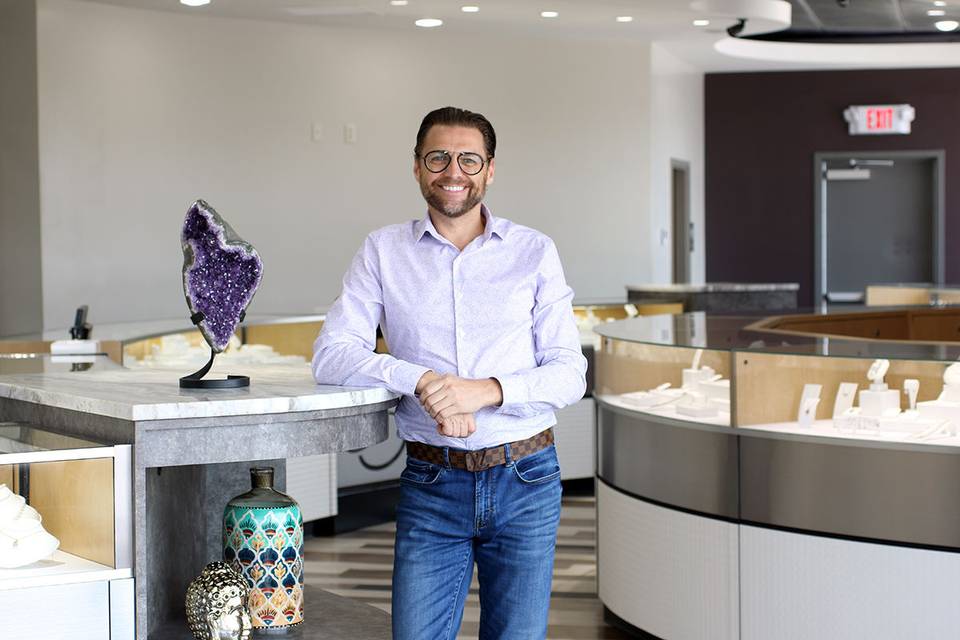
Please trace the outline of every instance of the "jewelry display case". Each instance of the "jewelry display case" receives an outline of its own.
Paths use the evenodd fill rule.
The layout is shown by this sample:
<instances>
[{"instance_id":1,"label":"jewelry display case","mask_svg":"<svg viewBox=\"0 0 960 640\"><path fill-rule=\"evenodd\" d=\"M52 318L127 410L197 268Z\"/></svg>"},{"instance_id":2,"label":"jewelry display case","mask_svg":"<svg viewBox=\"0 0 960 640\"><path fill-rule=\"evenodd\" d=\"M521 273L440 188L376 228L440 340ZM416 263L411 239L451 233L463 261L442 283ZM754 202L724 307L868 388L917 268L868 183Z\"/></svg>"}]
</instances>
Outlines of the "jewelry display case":
<instances>
[{"instance_id":1,"label":"jewelry display case","mask_svg":"<svg viewBox=\"0 0 960 640\"><path fill-rule=\"evenodd\" d=\"M596 356L598 561L599 595L612 622L662 638L861 638L950 637L960 620L949 594L960 569L960 365L960 343L891 341L766 331L760 315L725 316L695 313L628 320L596 327L603 340ZM943 322L955 322L956 313L946 309Z\"/></svg>"},{"instance_id":2,"label":"jewelry display case","mask_svg":"<svg viewBox=\"0 0 960 640\"><path fill-rule=\"evenodd\" d=\"M61 435L38 427L9 422L0 424L0 565L0 610L17 614L5 616L1 636L9 638L107 640L133 640L134 634L133 544L131 447L127 445L105 446L92 441Z\"/></svg>"}]
</instances>

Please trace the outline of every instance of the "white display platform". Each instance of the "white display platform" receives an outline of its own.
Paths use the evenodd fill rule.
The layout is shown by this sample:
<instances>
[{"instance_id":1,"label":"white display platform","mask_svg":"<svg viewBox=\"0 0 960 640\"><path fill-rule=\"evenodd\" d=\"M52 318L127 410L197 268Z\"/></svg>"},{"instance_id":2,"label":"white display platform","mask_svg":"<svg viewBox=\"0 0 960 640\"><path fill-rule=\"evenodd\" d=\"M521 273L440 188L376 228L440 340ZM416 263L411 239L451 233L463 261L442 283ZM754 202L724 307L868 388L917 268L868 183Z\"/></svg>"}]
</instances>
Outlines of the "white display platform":
<instances>
[{"instance_id":1,"label":"white display platform","mask_svg":"<svg viewBox=\"0 0 960 640\"><path fill-rule=\"evenodd\" d=\"M752 430L776 433L834 438L839 439L856 440L859 446L868 443L891 443L924 445L960 446L960 436L937 435L920 439L915 437L913 433L902 431L870 430L847 430L837 429L831 419L816 420L809 427L805 427L796 422L773 423L740 427L738 430Z\"/></svg>"},{"instance_id":2,"label":"white display platform","mask_svg":"<svg viewBox=\"0 0 960 640\"><path fill-rule=\"evenodd\" d=\"M638 413L664 417L696 423L723 426L730 426L730 412L720 411L717 416L707 417L698 417L687 415L682 415L677 412L676 403L667 404L660 407L642 407L617 394L605 394L595 396L611 405Z\"/></svg>"},{"instance_id":3,"label":"white display platform","mask_svg":"<svg viewBox=\"0 0 960 640\"><path fill-rule=\"evenodd\" d=\"M0 569L0 591L36 587L112 580L132 577L131 569L116 569L57 549L50 557L23 567L12 569Z\"/></svg>"}]
</instances>

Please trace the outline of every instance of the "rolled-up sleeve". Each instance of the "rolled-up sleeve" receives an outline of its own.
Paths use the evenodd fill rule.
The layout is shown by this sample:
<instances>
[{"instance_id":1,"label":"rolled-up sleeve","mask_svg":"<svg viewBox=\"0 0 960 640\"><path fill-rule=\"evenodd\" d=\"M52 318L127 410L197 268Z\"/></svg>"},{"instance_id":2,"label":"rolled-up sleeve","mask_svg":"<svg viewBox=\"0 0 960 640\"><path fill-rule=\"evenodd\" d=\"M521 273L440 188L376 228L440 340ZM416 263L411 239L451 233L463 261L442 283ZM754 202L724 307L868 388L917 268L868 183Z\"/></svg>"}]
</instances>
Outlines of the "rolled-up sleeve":
<instances>
[{"instance_id":1,"label":"rolled-up sleeve","mask_svg":"<svg viewBox=\"0 0 960 640\"><path fill-rule=\"evenodd\" d=\"M368 237L356 255L343 279L342 292L326 316L322 329L314 344L314 352L311 364L314 378L320 384L355 386L382 386L401 395L413 395L418 381L428 368L387 355L375 353L377 327L383 318L383 297L377 250L372 238Z\"/></svg>"},{"instance_id":2,"label":"rolled-up sleeve","mask_svg":"<svg viewBox=\"0 0 960 640\"><path fill-rule=\"evenodd\" d=\"M564 407L581 400L586 388L585 375L588 362L583 355L572 309L573 290L566 284L558 252L551 240L545 248L537 273L537 289L533 311L533 327L536 367L496 377L501 387L503 399L497 413L522 417L529 417Z\"/></svg>"}]
</instances>

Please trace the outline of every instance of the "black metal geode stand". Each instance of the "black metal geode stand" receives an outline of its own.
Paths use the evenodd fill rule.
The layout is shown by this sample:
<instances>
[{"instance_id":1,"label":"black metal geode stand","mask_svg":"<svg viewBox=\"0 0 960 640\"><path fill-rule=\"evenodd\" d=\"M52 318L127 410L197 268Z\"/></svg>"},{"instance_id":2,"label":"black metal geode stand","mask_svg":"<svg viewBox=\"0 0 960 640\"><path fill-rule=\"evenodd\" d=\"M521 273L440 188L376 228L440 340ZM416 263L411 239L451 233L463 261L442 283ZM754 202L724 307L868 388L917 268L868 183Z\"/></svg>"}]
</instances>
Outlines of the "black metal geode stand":
<instances>
[{"instance_id":1,"label":"black metal geode stand","mask_svg":"<svg viewBox=\"0 0 960 640\"><path fill-rule=\"evenodd\" d=\"M229 375L225 378L215 379L203 379L212 367L217 352L211 347L211 353L209 361L199 370L187 376L179 378L179 388L200 389L224 389L248 387L250 383L250 377L242 375ZM196 326L205 318L201 312L193 315L191 319ZM244 319L245 313L241 313L240 321Z\"/></svg>"}]
</instances>

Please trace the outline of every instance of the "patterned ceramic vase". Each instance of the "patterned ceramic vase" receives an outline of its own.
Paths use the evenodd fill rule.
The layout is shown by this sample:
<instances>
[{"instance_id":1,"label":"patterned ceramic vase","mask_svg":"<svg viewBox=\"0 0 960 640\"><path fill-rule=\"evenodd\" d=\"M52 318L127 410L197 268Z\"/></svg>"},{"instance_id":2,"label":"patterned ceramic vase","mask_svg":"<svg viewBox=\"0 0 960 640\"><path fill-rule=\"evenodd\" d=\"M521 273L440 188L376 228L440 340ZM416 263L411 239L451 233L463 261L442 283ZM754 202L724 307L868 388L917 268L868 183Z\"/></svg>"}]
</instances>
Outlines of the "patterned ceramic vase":
<instances>
[{"instance_id":1,"label":"patterned ceramic vase","mask_svg":"<svg viewBox=\"0 0 960 640\"><path fill-rule=\"evenodd\" d=\"M254 629L279 631L303 623L303 526L300 508L293 499L273 489L274 469L268 468L251 468L251 491L233 498L225 508L223 523L224 560L236 567L250 586L248 605Z\"/></svg>"}]
</instances>

